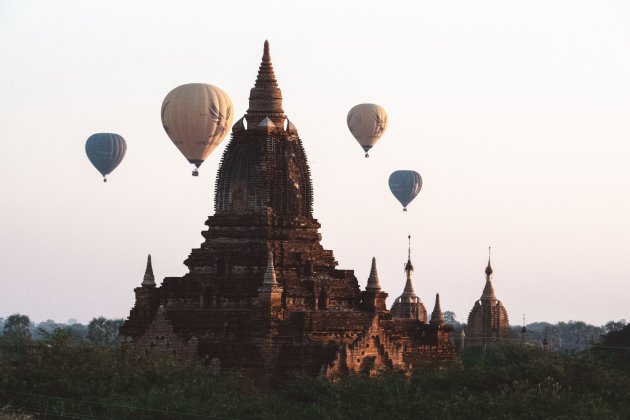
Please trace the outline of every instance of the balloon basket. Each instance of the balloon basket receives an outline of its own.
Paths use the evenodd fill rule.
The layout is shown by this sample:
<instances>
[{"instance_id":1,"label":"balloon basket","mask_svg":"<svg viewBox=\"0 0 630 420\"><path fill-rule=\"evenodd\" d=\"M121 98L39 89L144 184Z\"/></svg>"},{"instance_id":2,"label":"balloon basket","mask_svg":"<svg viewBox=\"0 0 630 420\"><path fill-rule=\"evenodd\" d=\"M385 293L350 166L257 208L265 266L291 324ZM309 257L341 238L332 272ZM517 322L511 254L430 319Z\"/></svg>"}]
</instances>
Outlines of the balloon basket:
<instances>
[{"instance_id":1,"label":"balloon basket","mask_svg":"<svg viewBox=\"0 0 630 420\"><path fill-rule=\"evenodd\" d=\"M365 158L369 158L369 154L367 152L365 155Z\"/></svg>"},{"instance_id":2,"label":"balloon basket","mask_svg":"<svg viewBox=\"0 0 630 420\"><path fill-rule=\"evenodd\" d=\"M407 207L403 208L403 212L407 212L407 208L405 208Z\"/></svg>"},{"instance_id":3,"label":"balloon basket","mask_svg":"<svg viewBox=\"0 0 630 420\"><path fill-rule=\"evenodd\" d=\"M107 179L105 178L103 178L103 182L107 182Z\"/></svg>"},{"instance_id":4,"label":"balloon basket","mask_svg":"<svg viewBox=\"0 0 630 420\"><path fill-rule=\"evenodd\" d=\"M193 170L192 175L193 176L197 177L199 174L198 170Z\"/></svg>"}]
</instances>

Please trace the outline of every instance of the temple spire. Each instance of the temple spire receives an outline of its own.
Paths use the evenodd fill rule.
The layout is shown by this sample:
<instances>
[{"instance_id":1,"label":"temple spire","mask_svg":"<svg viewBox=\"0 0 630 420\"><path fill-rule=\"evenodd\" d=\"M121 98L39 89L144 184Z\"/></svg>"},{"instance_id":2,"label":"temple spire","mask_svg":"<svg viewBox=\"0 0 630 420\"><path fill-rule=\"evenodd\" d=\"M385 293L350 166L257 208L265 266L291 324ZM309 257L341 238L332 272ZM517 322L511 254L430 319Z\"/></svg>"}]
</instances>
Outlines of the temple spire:
<instances>
[{"instance_id":1,"label":"temple spire","mask_svg":"<svg viewBox=\"0 0 630 420\"><path fill-rule=\"evenodd\" d=\"M431 317L430 323L433 325L437 325L437 326L445 324L445 322L443 314L441 309L440 302L439 293L436 294L436 299L434 308Z\"/></svg>"},{"instance_id":2,"label":"temple spire","mask_svg":"<svg viewBox=\"0 0 630 420\"><path fill-rule=\"evenodd\" d=\"M267 267L264 276L263 284L263 288L267 289L268 288L272 288L278 285L276 277L276 274L273 259L273 255L272 251L268 251L268 258Z\"/></svg>"},{"instance_id":3,"label":"temple spire","mask_svg":"<svg viewBox=\"0 0 630 420\"><path fill-rule=\"evenodd\" d=\"M249 126L257 127L260 122L267 117L278 127L283 125L285 117L282 107L282 95L275 74L271 60L269 48L269 42L265 40L263 54L255 85L250 91L249 106L246 116Z\"/></svg>"},{"instance_id":4,"label":"temple spire","mask_svg":"<svg viewBox=\"0 0 630 420\"><path fill-rule=\"evenodd\" d=\"M406 278L406 284L402 296L412 297L416 297L413 287L411 279L411 274L414 269L410 259L410 235L408 235L409 244L408 253L408 260L405 266Z\"/></svg>"},{"instance_id":5,"label":"temple spire","mask_svg":"<svg viewBox=\"0 0 630 420\"><path fill-rule=\"evenodd\" d=\"M491 247L488 247L488 252L489 254L488 258L488 262L487 266L485 270L486 275L488 276L492 275L493 271L491 265Z\"/></svg>"},{"instance_id":6,"label":"temple spire","mask_svg":"<svg viewBox=\"0 0 630 420\"><path fill-rule=\"evenodd\" d=\"M410 257L410 235L408 235L408 240L409 244L408 249L408 260L405 266L405 271L409 272L408 273L414 270L414 268L411 262Z\"/></svg>"},{"instance_id":7,"label":"temple spire","mask_svg":"<svg viewBox=\"0 0 630 420\"><path fill-rule=\"evenodd\" d=\"M277 81L271 60L268 40L265 40L264 45L263 55L255 85L256 88L261 88L278 87Z\"/></svg>"},{"instance_id":8,"label":"temple spire","mask_svg":"<svg viewBox=\"0 0 630 420\"><path fill-rule=\"evenodd\" d=\"M371 268L366 289L367 290L379 290L381 289L378 276L375 257L373 257L372 262Z\"/></svg>"},{"instance_id":9,"label":"temple spire","mask_svg":"<svg viewBox=\"0 0 630 420\"><path fill-rule=\"evenodd\" d=\"M492 277L493 271L490 262L490 246L489 248L489 255L488 264L485 270L486 278L486 282L483 290L481 300L496 300L496 298L492 283Z\"/></svg>"},{"instance_id":10,"label":"temple spire","mask_svg":"<svg viewBox=\"0 0 630 420\"><path fill-rule=\"evenodd\" d=\"M152 266L151 255L149 254L147 259L147 263L144 276L143 281L140 285L150 287L156 285L155 282Z\"/></svg>"}]
</instances>

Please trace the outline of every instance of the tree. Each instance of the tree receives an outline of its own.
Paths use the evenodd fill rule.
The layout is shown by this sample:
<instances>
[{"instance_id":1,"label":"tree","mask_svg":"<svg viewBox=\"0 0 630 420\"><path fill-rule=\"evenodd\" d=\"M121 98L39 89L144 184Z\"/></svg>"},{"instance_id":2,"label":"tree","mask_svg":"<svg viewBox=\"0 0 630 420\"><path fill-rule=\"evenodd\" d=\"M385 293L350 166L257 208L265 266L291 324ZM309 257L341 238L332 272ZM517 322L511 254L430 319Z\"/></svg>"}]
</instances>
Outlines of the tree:
<instances>
[{"instance_id":1,"label":"tree","mask_svg":"<svg viewBox=\"0 0 630 420\"><path fill-rule=\"evenodd\" d=\"M453 327L457 327L460 326L460 322L456 320L456 315L454 312L450 311L446 311L442 314L444 315L444 319L447 324L453 325Z\"/></svg>"},{"instance_id":2,"label":"tree","mask_svg":"<svg viewBox=\"0 0 630 420\"><path fill-rule=\"evenodd\" d=\"M111 320L101 316L102 317L94 318L88 325L87 339L96 344L107 345L115 344L118 337L118 331L124 320L120 319Z\"/></svg>"},{"instance_id":3,"label":"tree","mask_svg":"<svg viewBox=\"0 0 630 420\"><path fill-rule=\"evenodd\" d=\"M13 314L8 317L4 323L4 334L8 337L24 339L31 339L31 334L29 329L30 323L30 318L26 315L17 314Z\"/></svg>"},{"instance_id":4,"label":"tree","mask_svg":"<svg viewBox=\"0 0 630 420\"><path fill-rule=\"evenodd\" d=\"M624 325L621 329L617 329L611 330L601 338L605 346L611 346L626 347L630 350L630 325Z\"/></svg>"},{"instance_id":5,"label":"tree","mask_svg":"<svg viewBox=\"0 0 630 420\"><path fill-rule=\"evenodd\" d=\"M622 330L627 324L625 319L620 319L622 320L616 321L616 322L612 320L606 323L604 327L605 332L608 333L614 331Z\"/></svg>"}]
</instances>

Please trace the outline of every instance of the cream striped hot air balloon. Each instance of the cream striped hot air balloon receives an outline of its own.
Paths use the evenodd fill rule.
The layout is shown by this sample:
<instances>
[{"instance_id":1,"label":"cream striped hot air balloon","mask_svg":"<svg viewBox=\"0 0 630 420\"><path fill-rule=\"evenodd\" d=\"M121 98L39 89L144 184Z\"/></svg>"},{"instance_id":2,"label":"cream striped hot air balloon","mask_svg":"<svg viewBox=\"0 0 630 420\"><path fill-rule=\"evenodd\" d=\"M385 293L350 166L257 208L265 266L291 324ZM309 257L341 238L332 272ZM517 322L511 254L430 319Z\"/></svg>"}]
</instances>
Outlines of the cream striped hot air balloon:
<instances>
[{"instance_id":1,"label":"cream striped hot air balloon","mask_svg":"<svg viewBox=\"0 0 630 420\"><path fill-rule=\"evenodd\" d=\"M388 117L385 109L375 104L365 103L354 106L349 112L347 116L347 122L349 129L366 153L365 158L369 157L368 152L381 137L386 129L388 124Z\"/></svg>"},{"instance_id":2,"label":"cream striped hot air balloon","mask_svg":"<svg viewBox=\"0 0 630 420\"><path fill-rule=\"evenodd\" d=\"M187 160L198 168L227 135L231 126L234 112L232 102L226 93L220 89L212 85L197 83L192 83L179 86L172 90L164 99L161 110L162 125L170 138ZM193 175L198 176L198 170L194 169Z\"/></svg>"}]
</instances>

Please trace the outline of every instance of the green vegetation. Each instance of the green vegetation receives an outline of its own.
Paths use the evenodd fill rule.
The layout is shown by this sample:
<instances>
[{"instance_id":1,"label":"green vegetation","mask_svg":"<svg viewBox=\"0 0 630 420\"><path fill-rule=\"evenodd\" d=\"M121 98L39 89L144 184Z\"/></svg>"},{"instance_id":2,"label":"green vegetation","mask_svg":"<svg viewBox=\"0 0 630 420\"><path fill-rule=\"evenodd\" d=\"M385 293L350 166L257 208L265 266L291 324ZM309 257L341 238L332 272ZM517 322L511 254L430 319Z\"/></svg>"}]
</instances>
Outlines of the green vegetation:
<instances>
[{"instance_id":1,"label":"green vegetation","mask_svg":"<svg viewBox=\"0 0 630 420\"><path fill-rule=\"evenodd\" d=\"M124 419L219 418L382 418L389 417L422 419L479 418L628 418L630 411L630 351L620 348L611 351L602 346L571 354L547 351L531 346L509 346L469 349L462 353L461 361L445 369L417 372L409 377L399 374L387 374L377 378L353 376L330 382L314 378L294 377L272 391L257 394L244 382L229 376L212 376L206 367L167 359L135 360L126 355L124 349L76 341L71 330L58 328L36 342L20 334L0 337L0 413L20 413L45 412L58 415ZM630 330L628 326L615 335L614 344L622 343Z\"/></svg>"}]
</instances>

